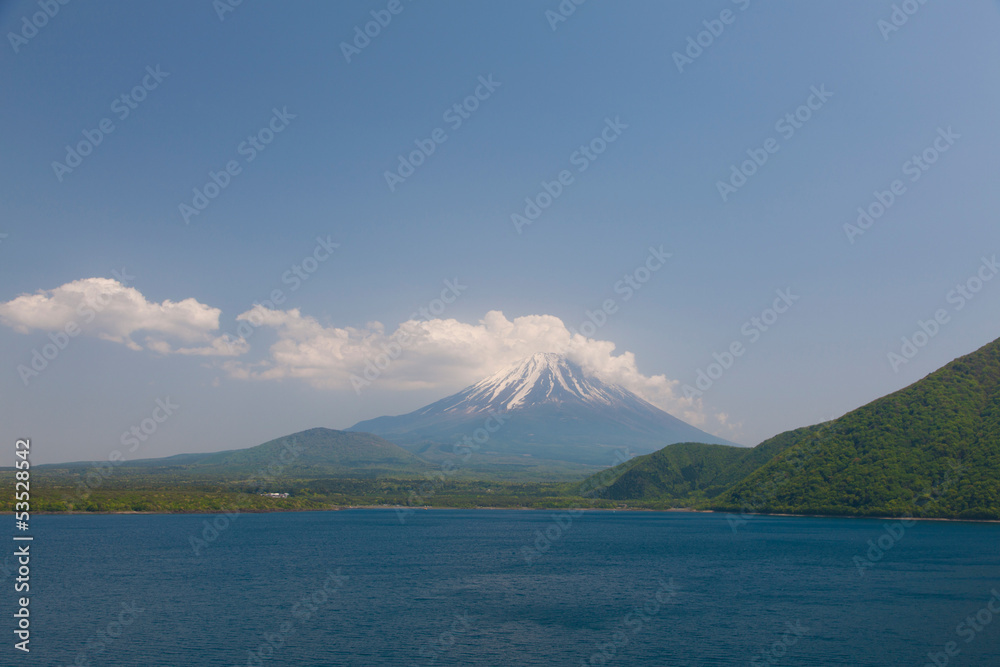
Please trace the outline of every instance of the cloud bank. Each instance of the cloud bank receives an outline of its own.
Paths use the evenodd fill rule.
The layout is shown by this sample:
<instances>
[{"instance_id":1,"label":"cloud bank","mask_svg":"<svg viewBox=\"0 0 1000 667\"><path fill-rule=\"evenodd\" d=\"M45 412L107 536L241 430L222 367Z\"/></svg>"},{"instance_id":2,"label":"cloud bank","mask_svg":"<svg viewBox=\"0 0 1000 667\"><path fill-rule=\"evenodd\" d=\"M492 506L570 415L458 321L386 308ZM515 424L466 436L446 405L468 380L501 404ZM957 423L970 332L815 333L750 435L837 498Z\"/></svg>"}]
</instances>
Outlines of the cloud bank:
<instances>
[{"instance_id":1,"label":"cloud bank","mask_svg":"<svg viewBox=\"0 0 1000 667\"><path fill-rule=\"evenodd\" d=\"M235 318L249 327L270 329L278 336L263 360L252 362L233 358L220 365L233 378L248 380L299 379L321 389L353 389L360 394L375 383L382 390L439 389L443 394L454 392L536 352L560 353L604 381L619 384L677 417L725 437L735 431L724 413L708 414L699 399L684 397L679 381L640 372L632 352L615 353L615 344L571 332L560 318L550 315L529 315L509 319L500 311L489 311L479 322L471 324L452 319L409 319L390 332L378 321L359 327L325 326L296 309L278 311L259 304ZM85 335L123 344L133 350L148 350L156 353L217 357L238 357L251 349L247 340L219 334L221 311L193 299L150 301L136 289L111 278L86 278L0 303L0 323L22 333L37 331L73 336Z\"/></svg>"},{"instance_id":2,"label":"cloud bank","mask_svg":"<svg viewBox=\"0 0 1000 667\"><path fill-rule=\"evenodd\" d=\"M321 388L353 388L360 393L373 384L388 389L438 388L451 393L536 352L560 353L603 380L622 385L657 406L694 425L715 430L732 431L725 414L707 414L698 398L684 398L678 381L659 375L641 374L631 351L615 355L615 343L588 338L571 332L560 318L550 315L528 315L508 320L501 311L490 311L477 323L471 324L452 319L407 320L390 333L376 321L363 327L327 327L296 309L274 310L258 305L236 317L254 326L274 329L279 339L271 346L268 360L254 364L234 360L223 365L232 376L244 379L271 379L298 378Z\"/></svg>"},{"instance_id":3,"label":"cloud bank","mask_svg":"<svg viewBox=\"0 0 1000 667\"><path fill-rule=\"evenodd\" d=\"M9 301L0 303L0 322L23 334L38 330L53 333L62 332L70 336L85 335L123 344L133 350L147 349L163 354L206 355L234 356L244 352L249 348L243 340L229 345L224 338L215 334L219 329L220 309L207 306L190 297L178 302L166 300L160 303L150 302L137 290L114 279L94 277L77 280L52 289L19 296ZM138 334L142 334L142 345L133 338Z\"/></svg>"}]
</instances>

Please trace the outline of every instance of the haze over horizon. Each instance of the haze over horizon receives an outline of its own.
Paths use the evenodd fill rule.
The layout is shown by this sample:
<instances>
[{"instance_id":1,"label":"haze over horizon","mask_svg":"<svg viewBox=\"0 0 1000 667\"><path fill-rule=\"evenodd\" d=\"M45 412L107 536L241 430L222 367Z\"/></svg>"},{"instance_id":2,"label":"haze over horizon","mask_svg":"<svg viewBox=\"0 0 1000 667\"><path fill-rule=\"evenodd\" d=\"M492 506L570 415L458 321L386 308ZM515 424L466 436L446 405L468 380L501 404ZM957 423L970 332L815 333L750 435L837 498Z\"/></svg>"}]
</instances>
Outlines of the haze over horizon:
<instances>
[{"instance_id":1,"label":"haze over horizon","mask_svg":"<svg viewBox=\"0 0 1000 667\"><path fill-rule=\"evenodd\" d=\"M824 4L733 2L609 5L589 2L556 19L559 3L242 4L221 12L210 2L102 6L68 3L33 32L25 27L40 6L35 0L0 5L4 146L0 208L2 438L32 437L34 463L103 459L168 398L175 406L127 459L243 448L311 427L346 428L364 419L402 414L447 396L535 352L556 352L719 438L752 445L785 430L833 418L906 385L1000 336L996 165L1000 141L1000 2L926 3L891 29L896 1Z\"/></svg>"}]
</instances>

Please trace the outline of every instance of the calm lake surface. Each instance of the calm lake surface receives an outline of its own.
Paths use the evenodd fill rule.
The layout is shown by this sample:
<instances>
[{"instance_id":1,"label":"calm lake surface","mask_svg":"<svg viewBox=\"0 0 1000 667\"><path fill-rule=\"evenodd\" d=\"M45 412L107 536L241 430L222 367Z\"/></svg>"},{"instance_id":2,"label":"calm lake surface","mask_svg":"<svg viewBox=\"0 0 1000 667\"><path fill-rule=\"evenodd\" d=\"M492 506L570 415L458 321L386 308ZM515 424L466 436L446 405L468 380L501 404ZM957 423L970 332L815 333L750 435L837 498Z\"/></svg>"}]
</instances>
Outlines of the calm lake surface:
<instances>
[{"instance_id":1,"label":"calm lake surface","mask_svg":"<svg viewBox=\"0 0 1000 667\"><path fill-rule=\"evenodd\" d=\"M936 653L939 665L1000 665L1000 615L988 610L1000 602L1000 524L921 522L889 537L885 521L768 517L752 517L734 531L724 514L628 512L474 511L420 510L400 521L395 510L362 509L334 512L221 515L34 516L31 571L32 649L28 656L12 649L12 558L4 561L6 637L4 664L150 666L325 665L926 665ZM881 538L886 550L865 555Z\"/></svg>"}]
</instances>

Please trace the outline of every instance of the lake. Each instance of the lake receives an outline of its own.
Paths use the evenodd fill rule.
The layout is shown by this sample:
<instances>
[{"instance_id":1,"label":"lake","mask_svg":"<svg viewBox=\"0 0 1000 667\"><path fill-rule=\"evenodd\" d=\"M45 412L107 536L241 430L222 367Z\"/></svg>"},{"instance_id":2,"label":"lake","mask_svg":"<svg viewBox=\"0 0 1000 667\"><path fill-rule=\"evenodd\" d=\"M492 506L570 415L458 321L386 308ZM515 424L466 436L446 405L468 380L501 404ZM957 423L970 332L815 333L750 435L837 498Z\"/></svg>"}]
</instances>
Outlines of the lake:
<instances>
[{"instance_id":1,"label":"lake","mask_svg":"<svg viewBox=\"0 0 1000 667\"><path fill-rule=\"evenodd\" d=\"M620 512L419 510L401 517L392 509L226 515L33 516L31 654L4 649L17 665L239 666L420 665L1000 665L1000 612L1000 561L1000 525L957 522L917 522L752 516L736 526L722 514L679 512ZM8 593L4 598L10 644L14 599L10 556L3 562Z\"/></svg>"}]
</instances>

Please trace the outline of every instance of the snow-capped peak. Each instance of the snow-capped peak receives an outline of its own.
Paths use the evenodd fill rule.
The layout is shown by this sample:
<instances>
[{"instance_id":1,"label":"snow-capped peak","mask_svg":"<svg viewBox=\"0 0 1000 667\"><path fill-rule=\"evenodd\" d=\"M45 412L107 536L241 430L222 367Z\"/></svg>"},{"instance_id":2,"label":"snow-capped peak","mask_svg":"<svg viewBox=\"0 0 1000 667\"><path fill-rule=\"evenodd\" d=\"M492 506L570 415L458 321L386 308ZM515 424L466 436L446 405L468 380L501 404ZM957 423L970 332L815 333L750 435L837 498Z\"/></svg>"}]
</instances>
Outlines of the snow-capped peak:
<instances>
[{"instance_id":1,"label":"snow-capped peak","mask_svg":"<svg viewBox=\"0 0 1000 667\"><path fill-rule=\"evenodd\" d=\"M673 442L704 442L727 443L674 417L621 386L584 373L578 365L557 354L537 353L501 370L469 387L405 415L381 417L356 424L351 430L373 432L399 444L423 448L452 443L449 452L458 453L453 444L474 439L475 450L506 456L530 455L545 459L607 465L610 447L626 447L639 453L649 453Z\"/></svg>"},{"instance_id":2,"label":"snow-capped peak","mask_svg":"<svg viewBox=\"0 0 1000 667\"><path fill-rule=\"evenodd\" d=\"M606 384L595 378L585 376L580 367L555 353L537 353L501 370L484 379L455 396L456 402L445 410L466 412L488 410L512 410L542 403L583 403L609 406L626 398L629 393L619 387Z\"/></svg>"}]
</instances>

